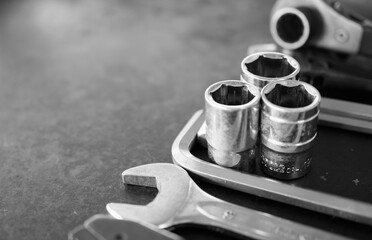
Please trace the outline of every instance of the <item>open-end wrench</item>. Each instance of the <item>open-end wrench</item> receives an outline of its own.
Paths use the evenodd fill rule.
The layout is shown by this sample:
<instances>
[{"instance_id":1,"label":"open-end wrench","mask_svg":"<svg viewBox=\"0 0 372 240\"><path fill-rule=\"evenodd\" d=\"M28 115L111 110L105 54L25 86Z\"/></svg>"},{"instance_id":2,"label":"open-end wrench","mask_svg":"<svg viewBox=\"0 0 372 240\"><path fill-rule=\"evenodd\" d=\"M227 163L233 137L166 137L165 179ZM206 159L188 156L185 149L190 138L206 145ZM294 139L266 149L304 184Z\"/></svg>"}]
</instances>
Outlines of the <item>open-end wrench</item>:
<instances>
[{"instance_id":1,"label":"open-end wrench","mask_svg":"<svg viewBox=\"0 0 372 240\"><path fill-rule=\"evenodd\" d=\"M210 195L199 188L190 177L185 170L178 166L166 163L154 163L135 167L127 170L122 173L123 182L127 184L151 187L156 187L159 192L155 199L147 205L136 205L120 203L109 203L106 207L109 213L114 217L120 219L131 219L145 221L156 225L161 228L165 228L176 225L190 223L212 226L219 228L226 229L245 236L258 239L347 239L337 235L281 218L259 211L242 207L225 202Z\"/></svg>"}]
</instances>

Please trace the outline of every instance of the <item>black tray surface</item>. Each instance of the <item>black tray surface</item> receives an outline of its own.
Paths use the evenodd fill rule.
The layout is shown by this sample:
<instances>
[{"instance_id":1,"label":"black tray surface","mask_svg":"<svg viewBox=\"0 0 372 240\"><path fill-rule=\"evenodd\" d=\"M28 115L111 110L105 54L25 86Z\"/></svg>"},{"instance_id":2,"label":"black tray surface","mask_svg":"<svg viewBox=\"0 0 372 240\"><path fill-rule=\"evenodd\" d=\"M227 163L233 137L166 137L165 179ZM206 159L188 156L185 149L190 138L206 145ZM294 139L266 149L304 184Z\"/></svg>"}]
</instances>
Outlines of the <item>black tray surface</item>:
<instances>
[{"instance_id":1,"label":"black tray surface","mask_svg":"<svg viewBox=\"0 0 372 240\"><path fill-rule=\"evenodd\" d=\"M371 179L372 173L372 137L371 135L329 127L319 126L317 138L313 151L313 158L310 172L302 178L294 180L286 180L282 182L311 190L315 190L365 202L372 203L372 183ZM191 149L191 153L198 158L210 162L207 153L207 149L203 147L196 141ZM251 174L267 177L260 169L257 163L255 172Z\"/></svg>"}]
</instances>

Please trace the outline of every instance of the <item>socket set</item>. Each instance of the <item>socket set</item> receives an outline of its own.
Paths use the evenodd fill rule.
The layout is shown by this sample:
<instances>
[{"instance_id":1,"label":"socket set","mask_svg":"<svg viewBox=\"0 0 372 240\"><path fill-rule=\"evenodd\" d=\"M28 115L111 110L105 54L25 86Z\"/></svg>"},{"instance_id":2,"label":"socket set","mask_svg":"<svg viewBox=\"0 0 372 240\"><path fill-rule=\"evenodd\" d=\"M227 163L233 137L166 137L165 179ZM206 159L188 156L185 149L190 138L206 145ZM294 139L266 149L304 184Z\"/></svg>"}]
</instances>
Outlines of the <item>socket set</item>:
<instances>
[{"instance_id":1,"label":"socket set","mask_svg":"<svg viewBox=\"0 0 372 240\"><path fill-rule=\"evenodd\" d=\"M306 176L299 179L282 181L276 180L263 173L258 163L259 157L250 172L224 167L212 162L208 156L208 151L198 139L197 135L205 120L204 110L198 110L190 119L173 142L172 149L173 162L182 167L195 176L218 185L254 195L337 217L346 219L365 224L372 225L372 188L370 178L371 174L370 161L372 154L368 146L372 144L371 135L334 128L319 126L319 132L316 143L313 148L313 160L311 164L311 170ZM335 141L329 145L328 141ZM359 144L364 141L364 145Z\"/></svg>"},{"instance_id":2,"label":"socket set","mask_svg":"<svg viewBox=\"0 0 372 240\"><path fill-rule=\"evenodd\" d=\"M255 210L240 207L213 197L198 187L190 177L195 176L218 185L283 203L367 225L372 226L372 166L370 160L372 156L372 100L370 96L372 89L372 41L372 24L369 20L354 14L338 2L331 0L306 0L302 1L278 0L271 11L270 30L275 43L253 45L248 48L247 55L242 61L240 79L215 82L207 88L204 95L205 108L195 112L173 142L172 149L172 159L175 164L159 163L144 165L125 170L121 175L124 184L158 188L159 193L156 198L146 206L123 203L110 203L105 206L110 215L96 215L69 233L69 239L182 239L181 237L164 230L173 226L190 223L228 230L243 236L260 239L345 239L340 236Z\"/></svg>"},{"instance_id":3,"label":"socket set","mask_svg":"<svg viewBox=\"0 0 372 240\"><path fill-rule=\"evenodd\" d=\"M365 224L372 225L372 170L370 161L372 153L369 149L372 143L372 100L369 95L372 91L371 54L370 36L371 26L369 19L356 15L343 5L335 1L308 0L303 1L278 0L272 9L270 21L270 30L275 43L253 45L248 48L247 55L241 63L240 85L235 81L225 81L213 84L205 92L205 109L197 111L175 139L172 148L173 162L197 176L219 185L296 206Z\"/></svg>"},{"instance_id":4,"label":"socket set","mask_svg":"<svg viewBox=\"0 0 372 240\"><path fill-rule=\"evenodd\" d=\"M176 138L172 147L173 162L194 174L214 183L247 193L366 224L372 225L372 184L369 177L372 173L369 160L372 156L369 147L372 143L370 132L372 107L361 103L329 98L322 98L316 88L298 79L300 64L288 55L268 50L271 45L261 45L248 48L249 56L242 61L242 73L240 81L235 80L223 81L212 84L205 92L206 109L197 111ZM268 51L260 52L263 48Z\"/></svg>"},{"instance_id":5,"label":"socket set","mask_svg":"<svg viewBox=\"0 0 372 240\"><path fill-rule=\"evenodd\" d=\"M274 200L366 224L372 225L372 184L368 176L372 174L369 161L372 157L369 147L372 142L370 135L371 131L372 107L366 104L325 97L321 97L316 88L298 79L300 72L300 64L289 55L273 51L272 45L257 45L248 49L249 56L242 61L242 73L240 81L224 81L213 84L205 92L206 108L195 113L175 140L172 147L172 154L174 163L207 180L226 187ZM257 98L261 97L260 104Z\"/></svg>"},{"instance_id":6,"label":"socket set","mask_svg":"<svg viewBox=\"0 0 372 240\"><path fill-rule=\"evenodd\" d=\"M298 79L300 64L288 55L272 51L260 52L263 48L267 50L270 45L252 46L248 51L250 55L242 61L242 73L240 81L224 81L213 84L205 91L206 108L196 112L176 138L172 147L173 162L194 174L214 183L247 193L366 224L372 225L372 184L369 178L372 173L369 160L372 156L369 147L372 143L370 126L372 109L370 105L331 98L321 98L319 91L314 87ZM260 104L257 98L261 97Z\"/></svg>"}]
</instances>

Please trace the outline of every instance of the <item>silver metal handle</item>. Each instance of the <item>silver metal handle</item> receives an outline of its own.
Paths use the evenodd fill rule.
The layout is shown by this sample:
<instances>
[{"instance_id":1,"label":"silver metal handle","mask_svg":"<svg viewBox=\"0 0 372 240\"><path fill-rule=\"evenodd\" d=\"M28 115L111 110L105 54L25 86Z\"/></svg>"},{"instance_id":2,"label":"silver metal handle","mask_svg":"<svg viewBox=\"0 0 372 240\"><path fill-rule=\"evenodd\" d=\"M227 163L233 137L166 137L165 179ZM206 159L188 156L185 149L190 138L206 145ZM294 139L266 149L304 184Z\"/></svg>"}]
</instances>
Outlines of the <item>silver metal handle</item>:
<instances>
[{"instance_id":1,"label":"silver metal handle","mask_svg":"<svg viewBox=\"0 0 372 240\"><path fill-rule=\"evenodd\" d=\"M239 206L220 201L202 201L197 204L198 215L193 216L193 222L200 224L209 225L228 230L251 238L267 240L270 239L285 239L289 240L296 239L312 240L331 239L349 239L344 237L303 225L265 213L251 209L244 208Z\"/></svg>"}]
</instances>

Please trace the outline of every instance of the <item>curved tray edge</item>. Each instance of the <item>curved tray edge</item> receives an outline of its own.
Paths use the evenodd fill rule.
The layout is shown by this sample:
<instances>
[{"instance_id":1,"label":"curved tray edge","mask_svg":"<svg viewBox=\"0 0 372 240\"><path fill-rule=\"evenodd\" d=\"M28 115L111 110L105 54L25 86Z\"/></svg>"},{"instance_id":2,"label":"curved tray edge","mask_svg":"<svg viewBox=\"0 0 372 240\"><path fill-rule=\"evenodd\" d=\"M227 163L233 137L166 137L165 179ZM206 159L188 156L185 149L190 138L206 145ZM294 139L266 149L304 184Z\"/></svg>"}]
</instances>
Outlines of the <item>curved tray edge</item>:
<instances>
[{"instance_id":1,"label":"curved tray edge","mask_svg":"<svg viewBox=\"0 0 372 240\"><path fill-rule=\"evenodd\" d=\"M190 149L196 139L196 135L204 120L203 110L199 110L194 114L181 131L174 141L172 147L172 158L174 163L195 174L207 180L219 185L247 193L292 205L346 219L372 226L372 205L359 201L321 192L306 189L282 183L272 179L243 173L216 165L197 158L191 154Z\"/></svg>"}]
</instances>

